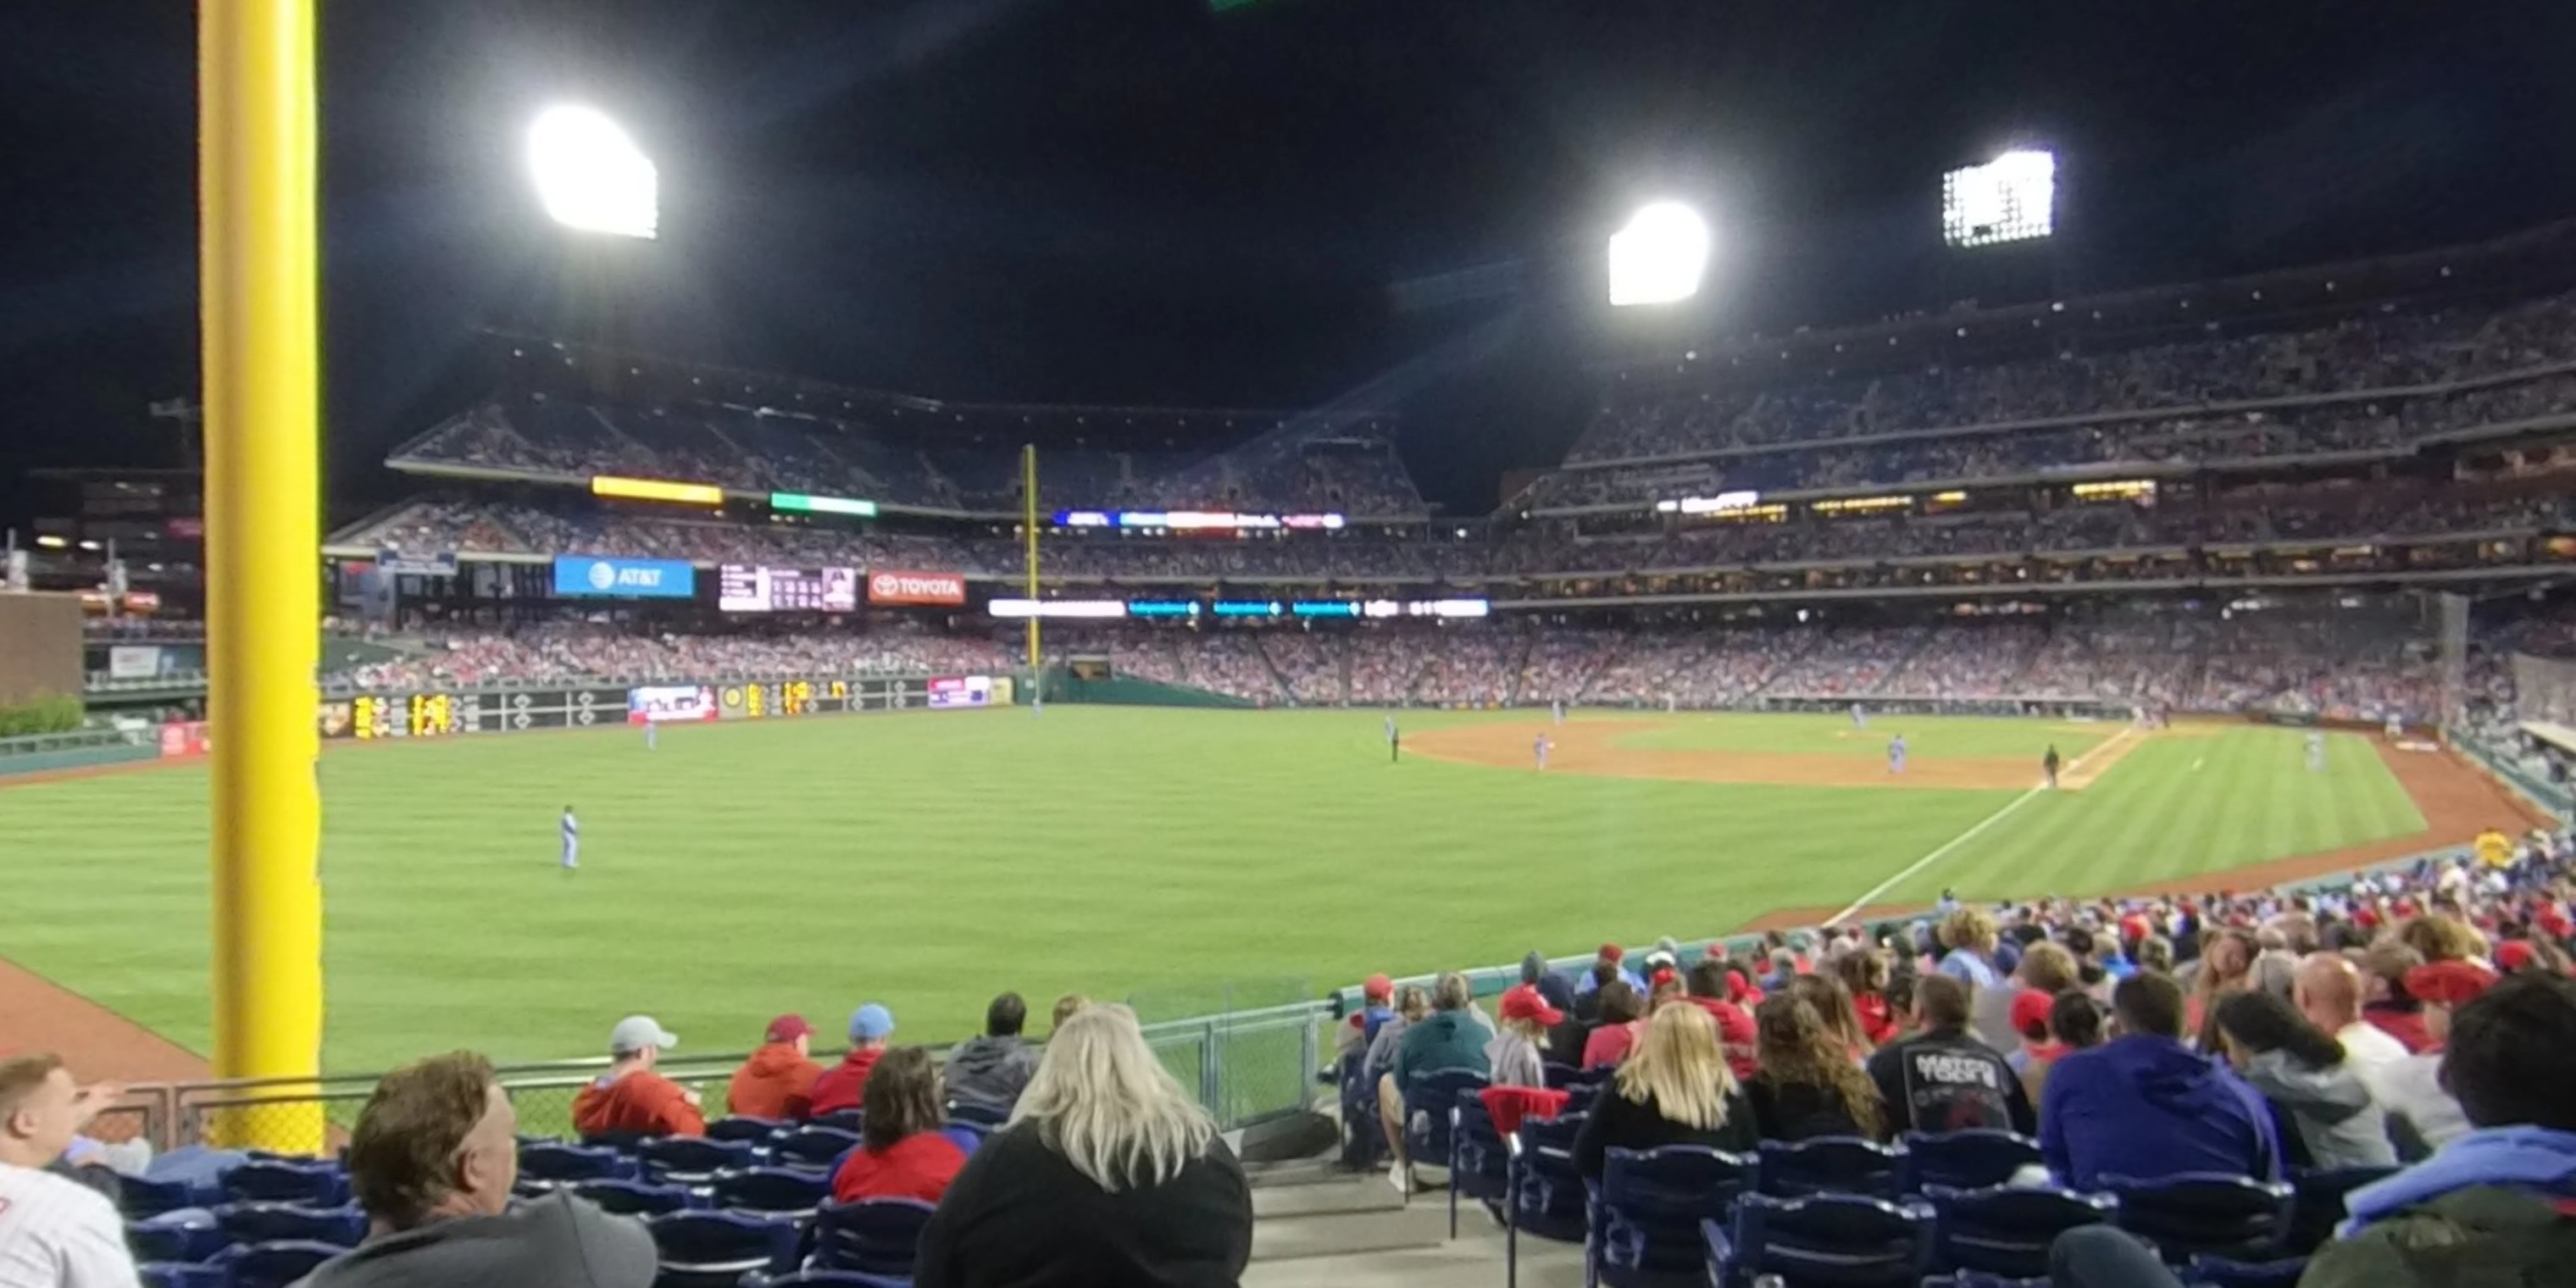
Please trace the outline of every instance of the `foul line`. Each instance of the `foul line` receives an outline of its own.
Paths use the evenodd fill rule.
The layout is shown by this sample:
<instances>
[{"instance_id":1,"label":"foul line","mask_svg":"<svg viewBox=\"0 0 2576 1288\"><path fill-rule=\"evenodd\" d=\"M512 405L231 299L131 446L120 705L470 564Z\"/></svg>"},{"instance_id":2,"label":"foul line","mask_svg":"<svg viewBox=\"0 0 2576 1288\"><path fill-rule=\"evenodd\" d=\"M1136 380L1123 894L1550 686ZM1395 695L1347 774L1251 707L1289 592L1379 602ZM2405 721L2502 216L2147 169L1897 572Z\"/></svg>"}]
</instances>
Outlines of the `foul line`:
<instances>
[{"instance_id":1,"label":"foul line","mask_svg":"<svg viewBox=\"0 0 2576 1288\"><path fill-rule=\"evenodd\" d=\"M2049 789L2043 782L2034 786L1984 819L1922 857L1868 891L1822 924L1828 927L1836 925L1854 916L1882 894L1904 882ZM2126 730L2080 756L2066 766L2061 779L2095 754L2121 742L2133 733L2134 729ZM2144 735L2138 735L2135 741L2144 741Z\"/></svg>"}]
</instances>

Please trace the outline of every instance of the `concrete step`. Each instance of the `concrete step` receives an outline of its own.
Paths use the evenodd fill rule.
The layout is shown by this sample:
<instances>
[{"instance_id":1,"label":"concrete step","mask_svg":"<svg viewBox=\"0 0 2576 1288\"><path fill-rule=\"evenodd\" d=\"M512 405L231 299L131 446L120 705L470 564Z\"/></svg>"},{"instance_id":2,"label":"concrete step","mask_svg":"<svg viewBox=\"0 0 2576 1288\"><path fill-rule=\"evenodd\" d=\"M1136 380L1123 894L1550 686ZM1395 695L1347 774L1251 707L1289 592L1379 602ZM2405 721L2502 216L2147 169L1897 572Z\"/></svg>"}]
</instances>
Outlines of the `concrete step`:
<instances>
[{"instance_id":1,"label":"concrete step","mask_svg":"<svg viewBox=\"0 0 2576 1288\"><path fill-rule=\"evenodd\" d=\"M1310 1215L1281 1215L1258 1218L1254 1224L1251 1259L1260 1262L1316 1257L1336 1257L1437 1247L1447 1236L1446 1196L1417 1196L1410 1205L1357 1211L1340 1211ZM1396 1198L1391 1188L1378 1181L1378 1187L1392 1199ZM1481 1223L1483 1218L1462 1211L1462 1224L1471 1217Z\"/></svg>"},{"instance_id":2,"label":"concrete step","mask_svg":"<svg viewBox=\"0 0 2576 1288\"><path fill-rule=\"evenodd\" d=\"M1311 1216L1382 1211L1405 1206L1405 1198L1386 1183L1383 1173L1358 1174L1338 1171L1332 1178L1293 1184L1256 1184L1252 1190L1253 1210L1256 1218Z\"/></svg>"}]
</instances>

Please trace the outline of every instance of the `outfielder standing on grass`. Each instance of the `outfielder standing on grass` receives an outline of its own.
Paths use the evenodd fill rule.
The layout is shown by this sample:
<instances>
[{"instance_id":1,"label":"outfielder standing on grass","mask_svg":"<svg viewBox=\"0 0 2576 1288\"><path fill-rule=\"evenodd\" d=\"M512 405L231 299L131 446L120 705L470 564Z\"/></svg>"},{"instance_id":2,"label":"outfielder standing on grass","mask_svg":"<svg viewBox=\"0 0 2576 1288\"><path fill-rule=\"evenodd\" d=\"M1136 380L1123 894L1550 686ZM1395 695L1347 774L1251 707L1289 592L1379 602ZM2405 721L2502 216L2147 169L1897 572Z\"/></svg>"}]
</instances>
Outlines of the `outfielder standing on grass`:
<instances>
[{"instance_id":1,"label":"outfielder standing on grass","mask_svg":"<svg viewBox=\"0 0 2576 1288\"><path fill-rule=\"evenodd\" d=\"M2043 768L2047 787L2053 789L2057 788L2061 762L2058 750L2053 744L2049 745L2043 758Z\"/></svg>"},{"instance_id":2,"label":"outfielder standing on grass","mask_svg":"<svg viewBox=\"0 0 2576 1288\"><path fill-rule=\"evenodd\" d=\"M579 869L578 857L579 839L578 824L572 806L566 805L560 820L561 844L560 867L567 875Z\"/></svg>"},{"instance_id":3,"label":"outfielder standing on grass","mask_svg":"<svg viewBox=\"0 0 2576 1288\"><path fill-rule=\"evenodd\" d=\"M1391 715L1386 718L1385 725L1386 738L1390 752L1390 764L1398 763L1400 759L1400 733L1396 720Z\"/></svg>"}]
</instances>

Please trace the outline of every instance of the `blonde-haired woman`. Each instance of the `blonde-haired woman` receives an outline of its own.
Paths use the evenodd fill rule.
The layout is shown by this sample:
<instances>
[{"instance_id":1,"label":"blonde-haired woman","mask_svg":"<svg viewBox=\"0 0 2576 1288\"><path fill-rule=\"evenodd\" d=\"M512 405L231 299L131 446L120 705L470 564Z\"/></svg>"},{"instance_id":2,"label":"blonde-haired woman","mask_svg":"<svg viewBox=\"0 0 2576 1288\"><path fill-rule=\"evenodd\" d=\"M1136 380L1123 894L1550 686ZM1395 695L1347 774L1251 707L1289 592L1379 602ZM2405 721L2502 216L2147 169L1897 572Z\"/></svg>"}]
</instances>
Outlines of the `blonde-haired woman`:
<instances>
[{"instance_id":1,"label":"blonde-haired woman","mask_svg":"<svg viewBox=\"0 0 2576 1288\"><path fill-rule=\"evenodd\" d=\"M1726 1064L1715 1024L1707 1012L1696 1006L1670 1005L1655 1011L1629 1057L1597 1099L1574 1144L1574 1161L1587 1179L1601 1176L1609 1148L1649 1149L1672 1144L1702 1145L1733 1152L1754 1150L1758 1141L1751 1109Z\"/></svg>"},{"instance_id":2,"label":"blonde-haired woman","mask_svg":"<svg viewBox=\"0 0 2576 1288\"><path fill-rule=\"evenodd\" d=\"M1164 1285L1233 1284L1249 1260L1252 1215L1246 1178L1207 1114L1163 1067L1147 1045L1131 1009L1093 1002L1058 1026L1008 1125L982 1145L952 1184L922 1235L914 1282L920 1288L1117 1284Z\"/></svg>"}]
</instances>

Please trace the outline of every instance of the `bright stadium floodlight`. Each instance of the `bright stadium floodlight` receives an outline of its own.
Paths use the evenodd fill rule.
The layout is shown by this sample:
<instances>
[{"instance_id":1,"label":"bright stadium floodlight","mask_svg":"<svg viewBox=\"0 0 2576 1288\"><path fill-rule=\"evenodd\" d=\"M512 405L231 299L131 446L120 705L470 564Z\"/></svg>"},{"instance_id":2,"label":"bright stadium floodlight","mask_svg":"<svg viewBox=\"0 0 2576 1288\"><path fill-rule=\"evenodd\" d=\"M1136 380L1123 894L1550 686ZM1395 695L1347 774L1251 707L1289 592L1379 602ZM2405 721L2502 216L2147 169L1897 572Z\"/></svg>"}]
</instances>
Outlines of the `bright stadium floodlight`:
<instances>
[{"instance_id":1,"label":"bright stadium floodlight","mask_svg":"<svg viewBox=\"0 0 2576 1288\"><path fill-rule=\"evenodd\" d=\"M2045 238L2053 235L2054 154L2041 150L2009 150L1985 165L1964 167L1943 176L1943 223L1945 242L1954 247L1973 247Z\"/></svg>"},{"instance_id":2,"label":"bright stadium floodlight","mask_svg":"<svg viewBox=\"0 0 2576 1288\"><path fill-rule=\"evenodd\" d=\"M615 122L594 108L560 104L541 111L529 129L529 162L540 199L549 217L572 229L643 239L655 239L658 225L658 173L653 163Z\"/></svg>"},{"instance_id":3,"label":"bright stadium floodlight","mask_svg":"<svg viewBox=\"0 0 2576 1288\"><path fill-rule=\"evenodd\" d=\"M1608 251L1610 303L1615 306L1662 304L1687 300L1697 293L1710 254L1710 233L1705 221L1691 208L1675 202L1657 202L1639 209L1626 226L1610 237Z\"/></svg>"}]
</instances>

